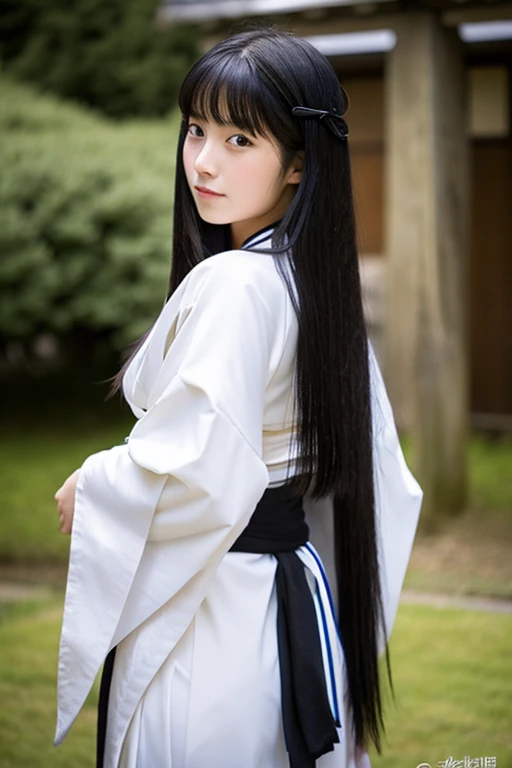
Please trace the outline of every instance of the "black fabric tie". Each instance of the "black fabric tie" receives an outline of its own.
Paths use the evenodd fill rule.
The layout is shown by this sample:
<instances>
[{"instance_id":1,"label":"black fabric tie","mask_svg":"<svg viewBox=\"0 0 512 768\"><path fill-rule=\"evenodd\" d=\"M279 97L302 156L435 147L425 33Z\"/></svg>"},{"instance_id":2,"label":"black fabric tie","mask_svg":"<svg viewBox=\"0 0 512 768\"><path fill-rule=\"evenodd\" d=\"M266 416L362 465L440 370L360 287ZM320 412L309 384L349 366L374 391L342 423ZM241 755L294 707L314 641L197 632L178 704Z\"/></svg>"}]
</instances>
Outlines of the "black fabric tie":
<instances>
[{"instance_id":1,"label":"black fabric tie","mask_svg":"<svg viewBox=\"0 0 512 768\"><path fill-rule=\"evenodd\" d=\"M317 618L311 590L307 581L304 565L294 550L308 542L309 530L305 522L301 498L294 497L287 485L266 489L247 527L232 547L232 551L241 551L272 554L277 558L276 585L278 609L277 630L281 685L283 726L286 746L289 756L291 768L314 768L316 759L333 750L339 738L328 698Z\"/></svg>"}]
</instances>

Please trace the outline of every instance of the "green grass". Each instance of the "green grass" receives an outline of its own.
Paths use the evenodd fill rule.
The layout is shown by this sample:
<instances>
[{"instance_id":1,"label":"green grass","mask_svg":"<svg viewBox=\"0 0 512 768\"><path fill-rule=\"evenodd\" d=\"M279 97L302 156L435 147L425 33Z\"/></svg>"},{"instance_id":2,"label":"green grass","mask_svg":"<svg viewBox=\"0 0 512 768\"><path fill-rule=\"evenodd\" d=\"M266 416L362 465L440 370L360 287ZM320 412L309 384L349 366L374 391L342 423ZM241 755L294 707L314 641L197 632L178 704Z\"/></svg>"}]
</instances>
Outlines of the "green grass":
<instances>
[{"instance_id":1,"label":"green grass","mask_svg":"<svg viewBox=\"0 0 512 768\"><path fill-rule=\"evenodd\" d=\"M451 756L456 760L463 760L465 755L473 757L497 756L497 768L512 768L512 733L510 715L512 708L512 664L509 639L512 635L512 615L402 605L399 611L391 642L392 664L397 705L390 704L387 709L387 737L382 757L373 756L372 768L414 768L424 761L434 766Z\"/></svg>"},{"instance_id":2,"label":"green grass","mask_svg":"<svg viewBox=\"0 0 512 768\"><path fill-rule=\"evenodd\" d=\"M372 768L414 768L423 761L435 766L452 754L454 758L496 756L498 768L510 768L512 764L512 732L509 725L512 700L510 641L512 633L512 615L401 605L391 644L396 705L388 705L386 741L382 757L372 755ZM63 596L59 595L25 606L21 614L16 610L3 618L0 629L0 768L94 768L94 759L98 679L75 725L60 748L53 747L56 711L56 668Z\"/></svg>"},{"instance_id":3,"label":"green grass","mask_svg":"<svg viewBox=\"0 0 512 768\"><path fill-rule=\"evenodd\" d=\"M83 463L89 454L122 442L126 433L120 425L102 424L74 430L71 423L66 434L56 430L50 433L12 436L8 444L0 444L1 507L9 512L0 517L0 557L5 560L21 559L36 562L55 558L65 560L69 549L69 537L59 535L59 523L54 495L67 476Z\"/></svg>"},{"instance_id":4,"label":"green grass","mask_svg":"<svg viewBox=\"0 0 512 768\"><path fill-rule=\"evenodd\" d=\"M4 421L0 444L0 507L3 513L0 517L0 562L22 561L33 566L51 561L65 564L68 558L70 538L59 533L59 523L54 494L64 481L90 454L121 443L130 430L135 419L127 407L121 408L117 399L102 404L101 400L107 390L105 385L93 387L89 382L84 398L83 387L72 384L66 393L61 381L58 396L51 400L46 391L48 384L38 393L35 382L32 398L28 398L24 392L18 393L18 403L13 392L10 400L15 406ZM37 412L38 399L43 401L43 407ZM30 579L30 566L26 575Z\"/></svg>"},{"instance_id":5,"label":"green grass","mask_svg":"<svg viewBox=\"0 0 512 768\"><path fill-rule=\"evenodd\" d=\"M473 436L469 445L469 452L468 457L470 469L470 498L472 507L483 511L491 509L502 513L512 520L512 437L504 437L492 440L485 439L481 436Z\"/></svg>"},{"instance_id":6,"label":"green grass","mask_svg":"<svg viewBox=\"0 0 512 768\"><path fill-rule=\"evenodd\" d=\"M53 746L56 718L56 684L58 649L62 604L62 597L58 595L39 604L25 604L23 617L16 612L3 617L0 630L0 768L93 768L95 763L95 735L98 680L73 728L72 734L59 749Z\"/></svg>"},{"instance_id":7,"label":"green grass","mask_svg":"<svg viewBox=\"0 0 512 768\"><path fill-rule=\"evenodd\" d=\"M473 509L498 511L512 517L512 436L504 434L490 438L481 433L472 432L467 448L469 488L469 506ZM408 463L412 462L414 452L410 437L406 435L401 438L401 445Z\"/></svg>"}]
</instances>

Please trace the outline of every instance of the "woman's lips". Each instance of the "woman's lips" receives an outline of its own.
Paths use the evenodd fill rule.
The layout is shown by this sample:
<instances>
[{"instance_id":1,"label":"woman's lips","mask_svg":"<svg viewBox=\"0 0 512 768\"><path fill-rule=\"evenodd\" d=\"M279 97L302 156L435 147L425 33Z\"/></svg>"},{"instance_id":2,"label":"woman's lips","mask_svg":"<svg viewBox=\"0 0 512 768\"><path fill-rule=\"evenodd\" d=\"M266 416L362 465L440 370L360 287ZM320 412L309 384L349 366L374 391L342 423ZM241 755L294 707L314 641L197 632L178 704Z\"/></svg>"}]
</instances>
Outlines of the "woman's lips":
<instances>
[{"instance_id":1,"label":"woman's lips","mask_svg":"<svg viewBox=\"0 0 512 768\"><path fill-rule=\"evenodd\" d=\"M195 190L200 197L210 199L214 198L223 197L224 195L216 192L205 187L195 186Z\"/></svg>"}]
</instances>

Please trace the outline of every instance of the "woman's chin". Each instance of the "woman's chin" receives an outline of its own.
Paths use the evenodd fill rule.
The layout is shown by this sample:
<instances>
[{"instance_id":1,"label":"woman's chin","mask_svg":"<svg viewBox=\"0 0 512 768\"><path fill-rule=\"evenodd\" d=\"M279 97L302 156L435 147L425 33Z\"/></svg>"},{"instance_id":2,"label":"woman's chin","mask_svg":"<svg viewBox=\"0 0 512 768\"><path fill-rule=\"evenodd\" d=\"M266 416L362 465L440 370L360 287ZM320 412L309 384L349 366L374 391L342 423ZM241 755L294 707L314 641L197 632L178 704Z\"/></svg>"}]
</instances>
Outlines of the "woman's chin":
<instances>
[{"instance_id":1,"label":"woman's chin","mask_svg":"<svg viewBox=\"0 0 512 768\"><path fill-rule=\"evenodd\" d=\"M212 212L202 211L198 209L198 213L201 220L208 224L217 225L222 225L231 224L231 220L229 217L218 215L216 215Z\"/></svg>"}]
</instances>

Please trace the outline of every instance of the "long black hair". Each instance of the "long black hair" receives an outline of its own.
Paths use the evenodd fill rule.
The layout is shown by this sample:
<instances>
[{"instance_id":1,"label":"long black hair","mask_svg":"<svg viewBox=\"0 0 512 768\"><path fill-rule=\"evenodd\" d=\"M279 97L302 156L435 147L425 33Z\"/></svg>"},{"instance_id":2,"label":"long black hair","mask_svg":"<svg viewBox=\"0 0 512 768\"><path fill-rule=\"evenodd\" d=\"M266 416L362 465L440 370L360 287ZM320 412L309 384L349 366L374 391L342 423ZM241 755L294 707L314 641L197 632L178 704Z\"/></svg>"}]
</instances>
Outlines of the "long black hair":
<instances>
[{"instance_id":1,"label":"long black hair","mask_svg":"<svg viewBox=\"0 0 512 768\"><path fill-rule=\"evenodd\" d=\"M311 119L291 115L295 105L344 114L349 102L328 60L306 41L283 31L266 28L242 32L220 42L196 63L185 78L178 98L183 118L177 150L172 267L169 296L198 262L230 247L229 225L214 225L204 222L199 216L185 177L182 152L190 116L236 125L241 131L273 138L281 149L283 173L299 151L304 153L304 170L294 198L272 234L272 249L277 268L286 283L297 314L299 330L296 362L295 409L300 450L292 484L298 494L308 493L315 499L331 493L334 501L335 547L338 594L338 621L343 646L356 742L364 748L372 740L379 751L383 724L382 701L377 658L380 633L384 632L376 537L368 344L363 312L355 227L348 142L336 135L335 118ZM298 301L280 256L290 250ZM127 362L116 378L113 388L119 387Z\"/></svg>"}]
</instances>

